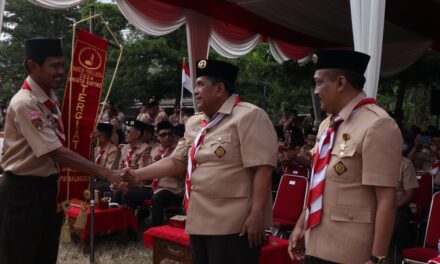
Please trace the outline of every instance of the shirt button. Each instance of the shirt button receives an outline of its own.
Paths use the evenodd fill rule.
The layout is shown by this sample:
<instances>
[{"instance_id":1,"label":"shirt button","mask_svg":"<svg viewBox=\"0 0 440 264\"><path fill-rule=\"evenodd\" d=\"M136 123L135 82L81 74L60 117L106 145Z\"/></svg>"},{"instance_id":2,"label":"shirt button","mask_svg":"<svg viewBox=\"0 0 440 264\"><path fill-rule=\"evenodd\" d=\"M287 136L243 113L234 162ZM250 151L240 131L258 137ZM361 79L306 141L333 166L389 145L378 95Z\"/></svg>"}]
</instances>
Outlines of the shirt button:
<instances>
[{"instance_id":1,"label":"shirt button","mask_svg":"<svg viewBox=\"0 0 440 264\"><path fill-rule=\"evenodd\" d=\"M203 147L203 145L201 145L200 144L199 149L202 149Z\"/></svg>"},{"instance_id":2,"label":"shirt button","mask_svg":"<svg viewBox=\"0 0 440 264\"><path fill-rule=\"evenodd\" d=\"M222 141L222 137L218 137L218 141L221 142Z\"/></svg>"},{"instance_id":3,"label":"shirt button","mask_svg":"<svg viewBox=\"0 0 440 264\"><path fill-rule=\"evenodd\" d=\"M196 167L199 167L199 164L196 164Z\"/></svg>"},{"instance_id":4,"label":"shirt button","mask_svg":"<svg viewBox=\"0 0 440 264\"><path fill-rule=\"evenodd\" d=\"M195 187L193 186L192 185L190 189L192 190L190 191L195 191Z\"/></svg>"}]
</instances>

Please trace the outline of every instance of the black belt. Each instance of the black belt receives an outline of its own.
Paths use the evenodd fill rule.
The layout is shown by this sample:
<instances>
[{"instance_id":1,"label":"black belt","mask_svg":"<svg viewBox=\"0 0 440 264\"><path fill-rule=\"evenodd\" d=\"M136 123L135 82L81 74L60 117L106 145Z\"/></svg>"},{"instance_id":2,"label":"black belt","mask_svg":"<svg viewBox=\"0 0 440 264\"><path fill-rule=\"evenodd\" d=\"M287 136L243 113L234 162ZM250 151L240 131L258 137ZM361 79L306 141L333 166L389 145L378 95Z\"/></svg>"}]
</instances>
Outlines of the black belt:
<instances>
[{"instance_id":1,"label":"black belt","mask_svg":"<svg viewBox=\"0 0 440 264\"><path fill-rule=\"evenodd\" d=\"M14 174L10 171L5 171L3 175L6 181L7 180L20 181L30 183L34 183L36 184L49 182L53 181L57 181L58 174L54 174L47 176L42 176L22 175L18 175Z\"/></svg>"}]
</instances>

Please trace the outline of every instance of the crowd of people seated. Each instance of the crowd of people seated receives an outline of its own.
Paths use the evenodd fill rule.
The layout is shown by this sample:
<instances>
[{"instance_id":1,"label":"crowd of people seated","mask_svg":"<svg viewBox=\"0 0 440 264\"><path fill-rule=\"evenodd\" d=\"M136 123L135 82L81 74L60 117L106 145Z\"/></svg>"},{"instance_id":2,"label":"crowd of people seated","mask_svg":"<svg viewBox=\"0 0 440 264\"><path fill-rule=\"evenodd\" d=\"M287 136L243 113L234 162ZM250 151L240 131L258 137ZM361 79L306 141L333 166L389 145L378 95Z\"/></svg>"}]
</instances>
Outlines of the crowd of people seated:
<instances>
[{"instance_id":1,"label":"crowd of people seated","mask_svg":"<svg viewBox=\"0 0 440 264\"><path fill-rule=\"evenodd\" d=\"M180 116L178 106L172 115L168 116L164 110L160 109L155 99L150 99L144 106L140 107L138 117L125 120L125 116L119 108L114 106L111 102L105 102L104 110L93 136L95 144L95 162L110 169L122 169L128 167L134 169L145 167L171 154L180 137L184 135L184 121L189 117L185 115ZM129 188L126 182L113 183L102 180L96 180L94 184L95 190L99 190L101 197L111 192L112 202L131 208L135 212L139 222L143 222L151 211L152 215L151 227L163 224L164 212L165 208L172 206L179 207L182 203L184 189L184 178L167 177L150 182L143 182ZM151 206L151 210L145 210L144 204Z\"/></svg>"}]
</instances>

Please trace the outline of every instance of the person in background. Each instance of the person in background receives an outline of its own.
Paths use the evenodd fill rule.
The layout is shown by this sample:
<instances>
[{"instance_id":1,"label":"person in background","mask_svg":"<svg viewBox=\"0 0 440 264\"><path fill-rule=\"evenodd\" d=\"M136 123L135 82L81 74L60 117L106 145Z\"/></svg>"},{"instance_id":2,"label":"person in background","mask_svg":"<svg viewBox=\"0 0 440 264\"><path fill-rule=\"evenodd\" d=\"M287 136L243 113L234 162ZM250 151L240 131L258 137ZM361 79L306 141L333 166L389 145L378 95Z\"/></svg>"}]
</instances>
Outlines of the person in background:
<instances>
[{"instance_id":1,"label":"person in background","mask_svg":"<svg viewBox=\"0 0 440 264\"><path fill-rule=\"evenodd\" d=\"M120 156L120 152L116 145L111 141L111 137L113 129L112 125L108 123L98 123L93 135L97 142L97 147L95 147L94 152L95 163L99 165L107 168L113 170L118 168ZM94 188L96 190L98 190L102 193L106 192L110 192L110 183L102 179L95 179Z\"/></svg>"},{"instance_id":2,"label":"person in background","mask_svg":"<svg viewBox=\"0 0 440 264\"><path fill-rule=\"evenodd\" d=\"M127 168L138 169L149 165L152 159L150 158L151 147L143 141L143 135L148 125L137 120L128 120L126 123L126 127L125 135L127 144L122 146L121 153L121 157L119 163L119 169ZM130 208L135 212L137 208L144 200L152 196L152 191L147 182L140 182L135 186L128 186L126 182L119 182L111 186L114 191L113 196L113 201Z\"/></svg>"},{"instance_id":3,"label":"person in background","mask_svg":"<svg viewBox=\"0 0 440 264\"><path fill-rule=\"evenodd\" d=\"M177 104L174 108L174 112L173 114L169 116L169 120L172 125L175 126L180 125L178 124L183 124L183 120L180 119L180 106L178 105Z\"/></svg>"},{"instance_id":4,"label":"person in background","mask_svg":"<svg viewBox=\"0 0 440 264\"><path fill-rule=\"evenodd\" d=\"M156 127L158 123L164 121L168 121L168 117L164 110L159 108L158 102L153 98L151 99L150 99L147 105L147 115L148 113L147 123L154 125Z\"/></svg>"},{"instance_id":5,"label":"person in background","mask_svg":"<svg viewBox=\"0 0 440 264\"><path fill-rule=\"evenodd\" d=\"M152 198L153 202L152 209L152 226L163 225L164 209L167 207L172 205L177 206L181 203L183 197L184 185L184 178L182 174L182 177L173 177L171 176L153 180L152 185L154 193ZM159 146L152 150L152 155L154 162L156 162L171 155L175 148L173 127L170 122L166 121L158 123L157 130Z\"/></svg>"},{"instance_id":6,"label":"person in background","mask_svg":"<svg viewBox=\"0 0 440 264\"><path fill-rule=\"evenodd\" d=\"M395 245L396 249L396 259L394 259L395 263L400 263L402 260L402 250L405 248L411 247L414 240L411 236L410 228L411 214L409 204L418 186L415 168L412 163L408 158L402 157L402 160L400 170L400 175L398 185L396 189L397 199L397 209L393 235L391 245L393 250Z\"/></svg>"}]
</instances>

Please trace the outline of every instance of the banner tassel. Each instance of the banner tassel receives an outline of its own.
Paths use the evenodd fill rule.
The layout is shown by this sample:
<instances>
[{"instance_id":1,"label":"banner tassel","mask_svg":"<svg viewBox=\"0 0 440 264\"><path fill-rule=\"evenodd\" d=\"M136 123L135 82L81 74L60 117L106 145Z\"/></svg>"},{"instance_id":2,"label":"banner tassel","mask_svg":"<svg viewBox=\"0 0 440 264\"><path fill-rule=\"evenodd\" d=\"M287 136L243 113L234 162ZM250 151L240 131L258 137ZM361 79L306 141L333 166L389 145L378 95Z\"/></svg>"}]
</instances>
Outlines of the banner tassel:
<instances>
[{"instance_id":1,"label":"banner tassel","mask_svg":"<svg viewBox=\"0 0 440 264\"><path fill-rule=\"evenodd\" d=\"M86 211L87 203L86 201L82 201L81 205L81 209L79 214L74 225L75 228L80 229L80 230L85 229L87 221L87 213Z\"/></svg>"},{"instance_id":2,"label":"banner tassel","mask_svg":"<svg viewBox=\"0 0 440 264\"><path fill-rule=\"evenodd\" d=\"M67 216L66 215L64 223L61 230L60 241L63 243L70 243L71 241L70 227L69 222L69 217Z\"/></svg>"}]
</instances>

